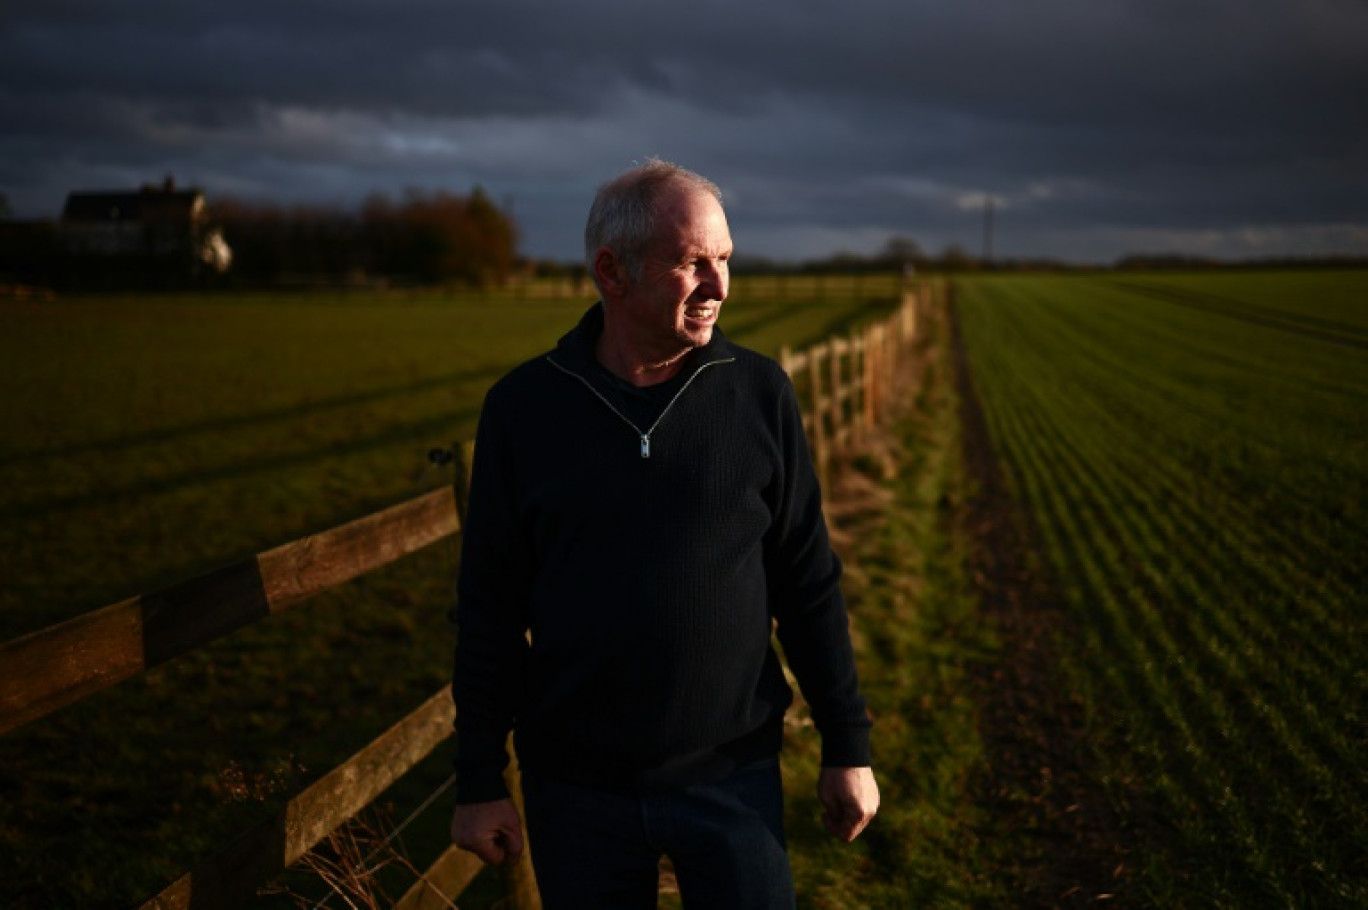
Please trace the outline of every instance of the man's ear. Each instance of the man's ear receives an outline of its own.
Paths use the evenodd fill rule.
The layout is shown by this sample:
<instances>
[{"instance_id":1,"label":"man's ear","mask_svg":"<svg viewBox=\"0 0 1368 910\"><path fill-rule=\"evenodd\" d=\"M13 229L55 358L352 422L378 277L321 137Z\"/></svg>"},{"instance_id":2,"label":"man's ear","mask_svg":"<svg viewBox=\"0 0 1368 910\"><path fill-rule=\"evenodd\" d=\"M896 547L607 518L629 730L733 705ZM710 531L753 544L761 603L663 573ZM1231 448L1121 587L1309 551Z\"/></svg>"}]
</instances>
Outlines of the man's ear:
<instances>
[{"instance_id":1,"label":"man's ear","mask_svg":"<svg viewBox=\"0 0 1368 910\"><path fill-rule=\"evenodd\" d=\"M616 295L624 293L629 283L625 267L614 251L607 247L600 247L595 253L593 261L593 270L596 283L604 292Z\"/></svg>"}]
</instances>

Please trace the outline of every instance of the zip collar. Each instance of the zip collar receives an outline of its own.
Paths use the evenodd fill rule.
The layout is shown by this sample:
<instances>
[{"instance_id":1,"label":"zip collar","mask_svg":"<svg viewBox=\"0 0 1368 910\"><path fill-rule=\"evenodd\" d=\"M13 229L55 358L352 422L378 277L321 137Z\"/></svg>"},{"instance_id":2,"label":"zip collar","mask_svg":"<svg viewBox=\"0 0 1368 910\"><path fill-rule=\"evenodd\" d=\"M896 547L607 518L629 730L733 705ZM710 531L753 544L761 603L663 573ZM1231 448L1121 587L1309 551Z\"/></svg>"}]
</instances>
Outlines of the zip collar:
<instances>
[{"instance_id":1,"label":"zip collar","mask_svg":"<svg viewBox=\"0 0 1368 910\"><path fill-rule=\"evenodd\" d=\"M688 354L689 361L684 368L692 372L660 413L650 427L644 430L619 410L593 381L594 347L603 328L603 308L601 302L594 305L571 331L561 338L555 350L546 356L547 361L561 372L578 380L615 415L636 433L639 439L641 457L645 459L651 457L651 437L683 394L707 368L736 361L729 343L715 325L709 344Z\"/></svg>"}]
</instances>

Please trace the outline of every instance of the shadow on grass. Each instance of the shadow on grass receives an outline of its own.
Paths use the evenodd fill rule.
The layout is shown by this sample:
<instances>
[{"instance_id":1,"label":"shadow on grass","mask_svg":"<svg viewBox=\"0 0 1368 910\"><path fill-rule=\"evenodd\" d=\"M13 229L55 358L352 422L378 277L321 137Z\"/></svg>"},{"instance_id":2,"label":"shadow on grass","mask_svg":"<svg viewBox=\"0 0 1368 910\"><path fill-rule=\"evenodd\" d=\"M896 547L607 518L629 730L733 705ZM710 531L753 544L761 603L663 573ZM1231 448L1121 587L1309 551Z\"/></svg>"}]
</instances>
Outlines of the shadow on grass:
<instances>
[{"instance_id":1,"label":"shadow on grass","mask_svg":"<svg viewBox=\"0 0 1368 910\"><path fill-rule=\"evenodd\" d=\"M484 380L491 382L504 373L505 367L495 367L451 372L410 382L253 413L193 422L180 426L145 431L115 438L89 441L79 445L0 454L0 467L55 458L67 459L90 455L101 455L146 445L174 442L199 434L253 428L272 423L296 420L329 411L396 398L445 386Z\"/></svg>"},{"instance_id":2,"label":"shadow on grass","mask_svg":"<svg viewBox=\"0 0 1368 910\"><path fill-rule=\"evenodd\" d=\"M848 335L852 329L867 322L886 316L896 308L898 302L893 297L868 297L859 306L852 308L846 302L818 299L795 300L791 301L759 298L742 302L740 306L747 317L730 319L724 329L728 338L743 344L747 343L747 338L760 331L773 332L776 326L786 320L796 318L812 310L837 309L840 314L800 337L792 339L788 345L795 350L800 350L839 335Z\"/></svg>"},{"instance_id":3,"label":"shadow on grass","mask_svg":"<svg viewBox=\"0 0 1368 910\"><path fill-rule=\"evenodd\" d=\"M1131 836L1114 810L1090 760L1081 705L1070 697L1060 673L1057 643L1068 622L1042 561L1033 558L1035 543L1022 529L1019 503L1014 503L996 455L969 368L952 291L949 309L956 381L960 398L964 459L975 488L961 521L971 535L970 574L975 580L981 611L999 624L1003 637L1002 660L978 667L977 689L982 708L982 735L990 764L976 794L1004 836L1022 841L1024 850L1012 868L1005 871L1019 907L1085 907L1124 888L1127 858L1134 852Z\"/></svg>"},{"instance_id":4,"label":"shadow on grass","mask_svg":"<svg viewBox=\"0 0 1368 910\"><path fill-rule=\"evenodd\" d=\"M455 411L389 426L383 433L288 453L266 455L244 459L212 468L181 471L97 492L51 497L0 508L0 519L32 519L63 510L110 505L127 499L165 494L184 488L248 476L273 470L319 464L322 459L351 455L383 449L399 443L413 443L415 447L415 464L420 464L433 442L448 444L454 428L472 422L479 413L479 405L472 405Z\"/></svg>"},{"instance_id":5,"label":"shadow on grass","mask_svg":"<svg viewBox=\"0 0 1368 910\"><path fill-rule=\"evenodd\" d=\"M1114 280L1105 283L1130 293L1149 297L1198 311L1301 336L1306 338L1358 349L1368 349L1368 330L1343 322L1294 313L1206 292L1163 286L1146 282Z\"/></svg>"},{"instance_id":6,"label":"shadow on grass","mask_svg":"<svg viewBox=\"0 0 1368 910\"><path fill-rule=\"evenodd\" d=\"M885 317L892 313L899 304L898 300L886 297L867 298L858 308L844 310L840 316L829 321L817 335L813 342L840 336L849 336L854 329L874 320Z\"/></svg>"}]
</instances>

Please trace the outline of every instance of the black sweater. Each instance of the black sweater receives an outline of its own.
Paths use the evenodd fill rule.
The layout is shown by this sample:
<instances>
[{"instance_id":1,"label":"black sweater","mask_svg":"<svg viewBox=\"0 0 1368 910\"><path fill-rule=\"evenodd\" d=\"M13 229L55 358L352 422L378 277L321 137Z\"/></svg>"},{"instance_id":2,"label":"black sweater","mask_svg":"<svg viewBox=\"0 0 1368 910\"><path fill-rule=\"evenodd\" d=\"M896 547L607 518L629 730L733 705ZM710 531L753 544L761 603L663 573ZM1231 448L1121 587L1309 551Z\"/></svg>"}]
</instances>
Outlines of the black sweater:
<instances>
[{"instance_id":1,"label":"black sweater","mask_svg":"<svg viewBox=\"0 0 1368 910\"><path fill-rule=\"evenodd\" d=\"M726 341L717 329L710 344L694 351L652 416L626 394L592 356L604 316L596 305L552 352L516 368L488 392L479 424L458 588L458 641L452 692L457 706L457 801L469 803L502 798L507 732L512 730L523 769L573 783L636 791L715 778L740 765L777 754L791 693L771 644L772 619L790 667L810 704L827 766L868 766L870 722L858 689L837 560L828 543L818 490L791 384L776 362Z\"/></svg>"}]
</instances>

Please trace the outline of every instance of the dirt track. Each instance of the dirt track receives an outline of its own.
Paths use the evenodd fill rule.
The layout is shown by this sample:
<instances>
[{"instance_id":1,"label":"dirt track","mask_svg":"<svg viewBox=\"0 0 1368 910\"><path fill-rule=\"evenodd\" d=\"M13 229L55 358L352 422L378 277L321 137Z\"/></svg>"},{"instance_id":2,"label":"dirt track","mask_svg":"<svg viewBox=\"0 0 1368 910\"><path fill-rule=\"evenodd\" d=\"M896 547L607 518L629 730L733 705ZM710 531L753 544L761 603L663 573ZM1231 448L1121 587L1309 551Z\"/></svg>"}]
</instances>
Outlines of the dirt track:
<instances>
[{"instance_id":1,"label":"dirt track","mask_svg":"<svg viewBox=\"0 0 1368 910\"><path fill-rule=\"evenodd\" d=\"M1012 499L991 442L965 354L952 287L948 307L965 460L974 491L960 518L974 545L969 570L984 616L996 622L1003 637L1002 660L980 668L977 678L982 709L982 734L991 767L975 793L1003 832L1030 847L1012 874L1019 907L1124 906L1131 848L1127 831L1089 767L1089 751L1081 705L1059 673L1058 649L1069 646L1069 619L1040 560L1033 559L1033 536L1026 510Z\"/></svg>"}]
</instances>

